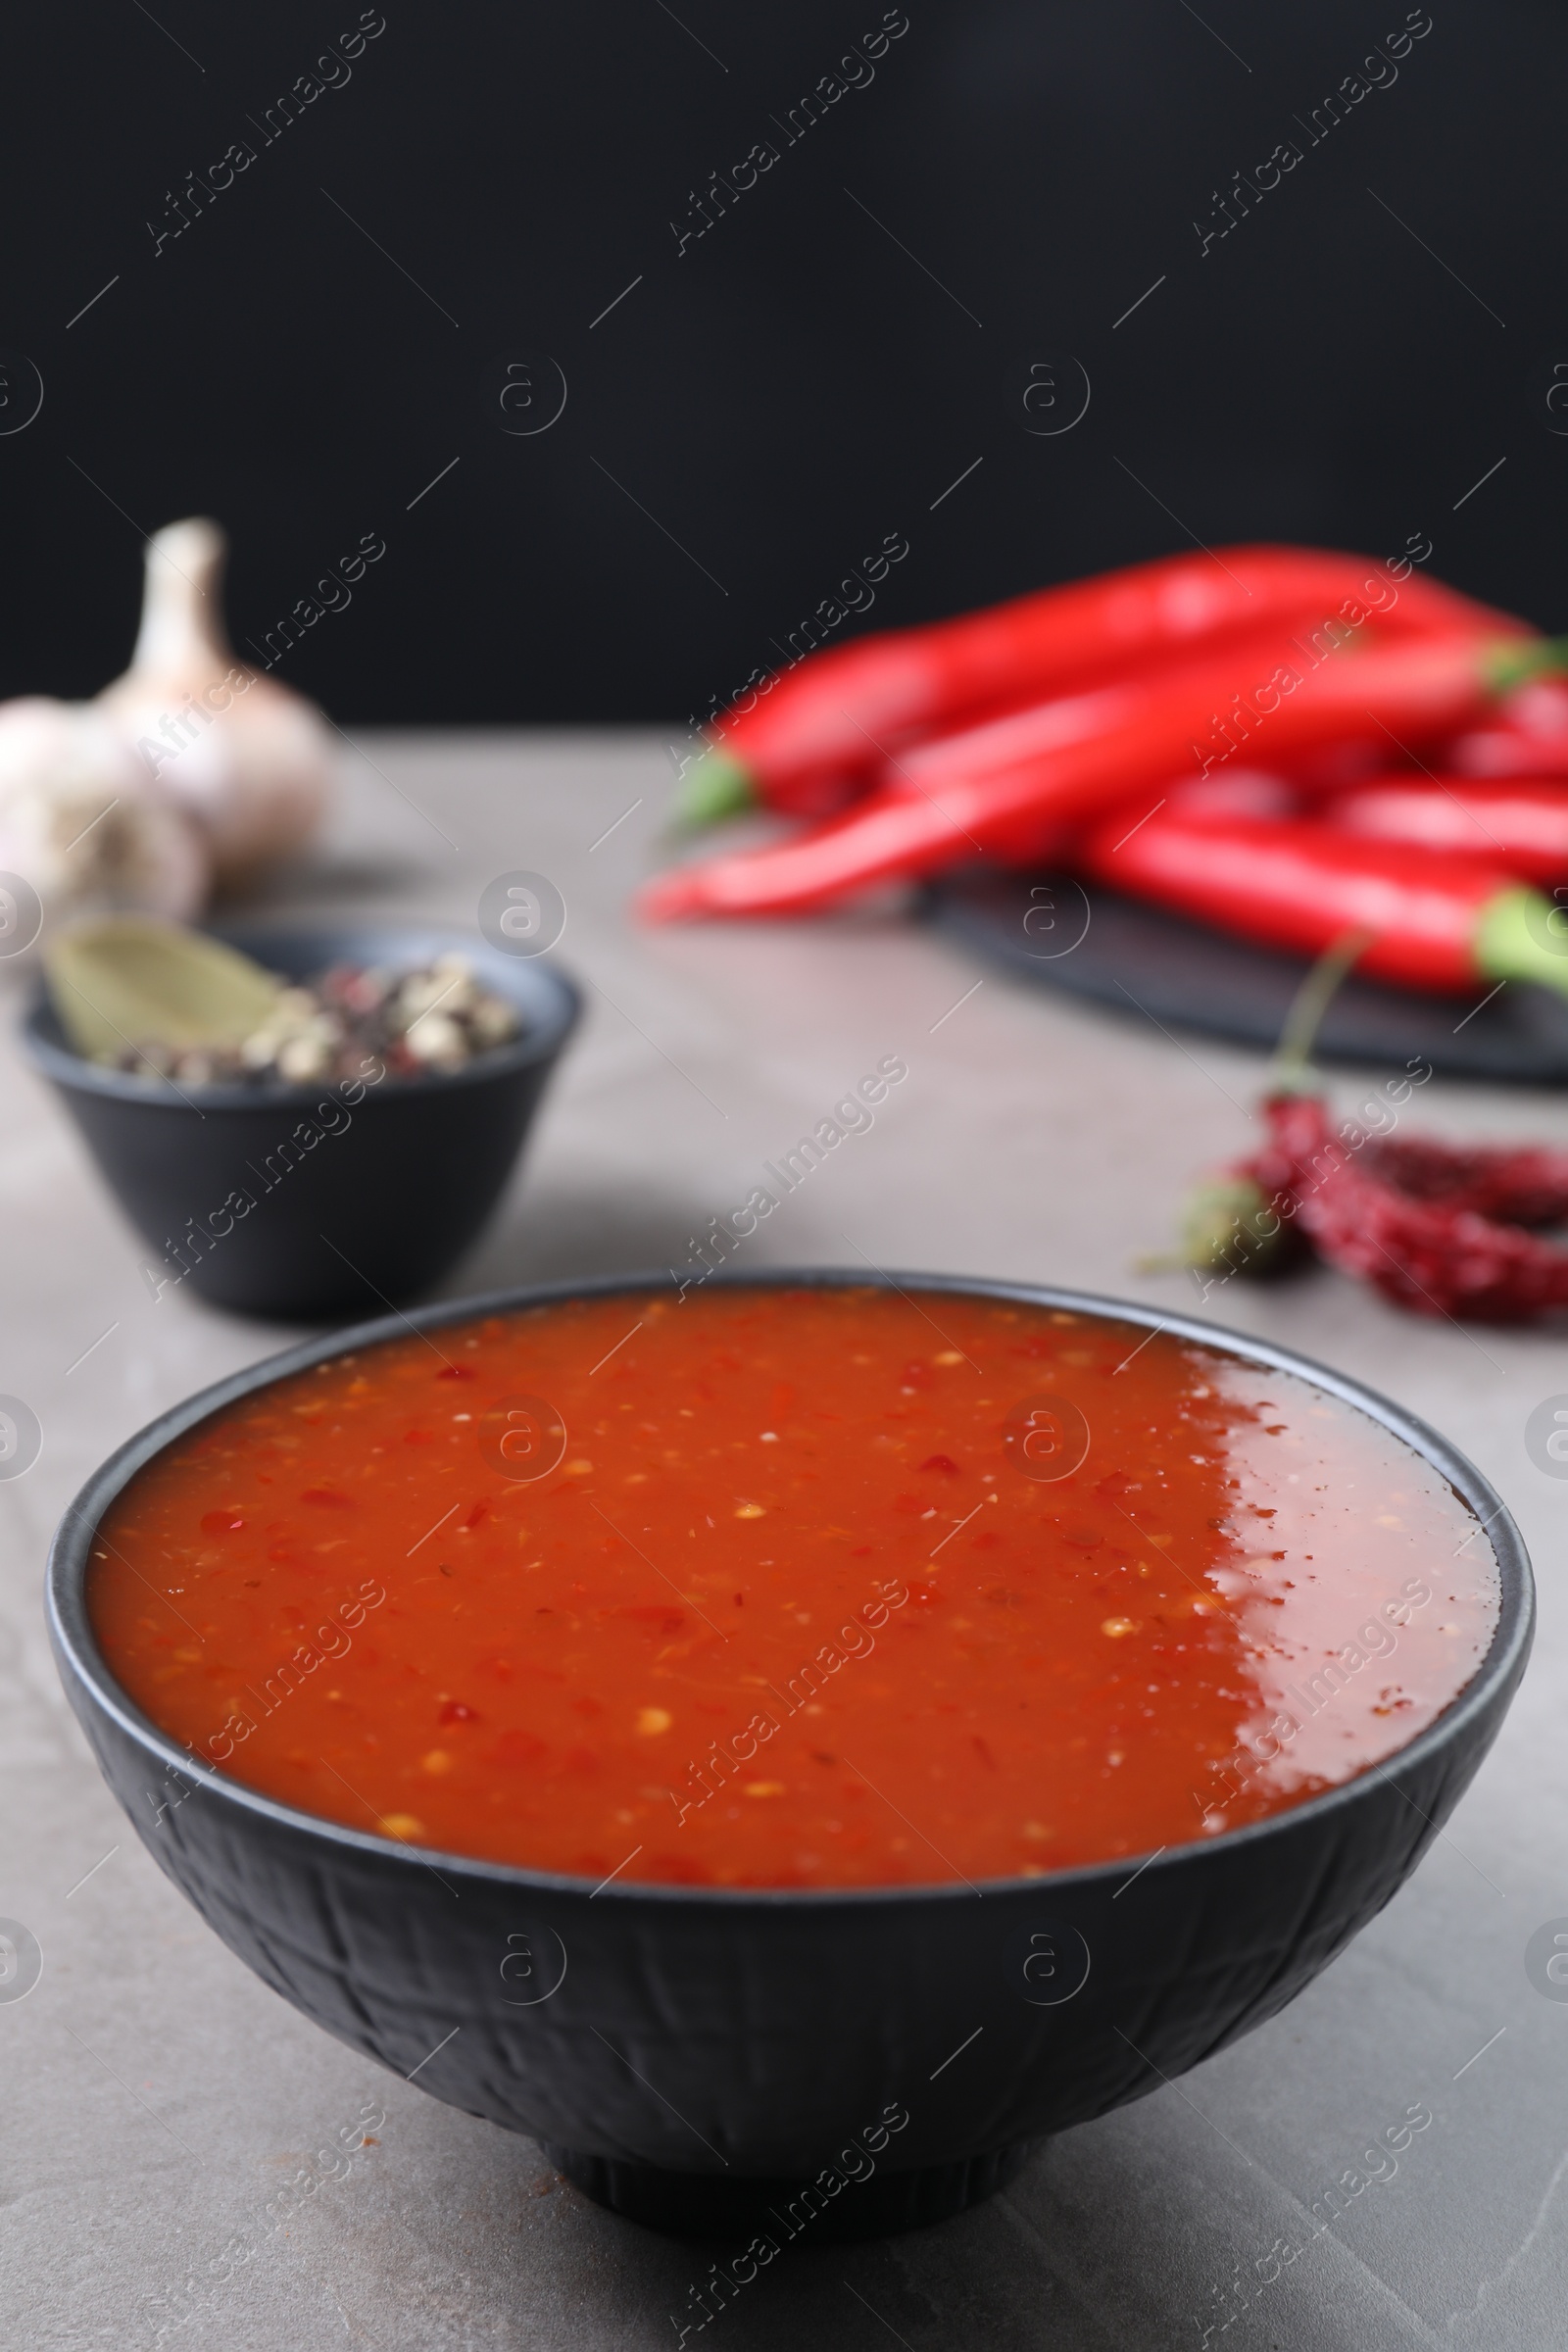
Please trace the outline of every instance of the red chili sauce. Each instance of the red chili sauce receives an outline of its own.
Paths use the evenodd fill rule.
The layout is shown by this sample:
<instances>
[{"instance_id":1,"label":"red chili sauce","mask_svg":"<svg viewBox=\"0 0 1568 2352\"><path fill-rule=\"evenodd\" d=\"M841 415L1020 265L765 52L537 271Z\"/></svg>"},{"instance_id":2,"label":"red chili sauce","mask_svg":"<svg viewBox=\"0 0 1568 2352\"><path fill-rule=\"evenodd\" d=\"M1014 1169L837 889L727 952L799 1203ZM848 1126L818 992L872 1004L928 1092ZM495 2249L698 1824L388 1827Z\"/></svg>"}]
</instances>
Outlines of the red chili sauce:
<instances>
[{"instance_id":1,"label":"red chili sauce","mask_svg":"<svg viewBox=\"0 0 1568 2352\"><path fill-rule=\"evenodd\" d=\"M425 1847L586 1878L791 1888L993 1879L1143 1854L1267 1817L1386 1758L1436 1718L1474 1674L1498 1619L1498 1572L1481 1527L1437 1471L1361 1412L1301 1381L1166 1333L975 1296L782 1288L568 1301L396 1340L278 1382L211 1417L141 1470L107 1515L93 1548L89 1607L108 1663L149 1717L222 1772L298 1809Z\"/></svg>"}]
</instances>

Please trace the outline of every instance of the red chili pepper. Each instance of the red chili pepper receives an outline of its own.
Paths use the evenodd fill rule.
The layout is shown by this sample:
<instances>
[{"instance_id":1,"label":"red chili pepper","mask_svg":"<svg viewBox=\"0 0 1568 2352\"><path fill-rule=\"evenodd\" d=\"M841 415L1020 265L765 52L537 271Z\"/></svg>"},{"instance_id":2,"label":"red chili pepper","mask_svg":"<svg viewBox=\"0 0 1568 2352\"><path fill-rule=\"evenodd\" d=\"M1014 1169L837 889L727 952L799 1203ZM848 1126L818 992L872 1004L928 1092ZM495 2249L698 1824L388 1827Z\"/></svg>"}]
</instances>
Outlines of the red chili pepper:
<instances>
[{"instance_id":1,"label":"red chili pepper","mask_svg":"<svg viewBox=\"0 0 1568 2352\"><path fill-rule=\"evenodd\" d=\"M1507 698L1494 722L1450 741L1429 763L1471 778L1568 776L1568 687L1556 680L1539 680Z\"/></svg>"},{"instance_id":2,"label":"red chili pepper","mask_svg":"<svg viewBox=\"0 0 1568 2352\"><path fill-rule=\"evenodd\" d=\"M1502 866L1522 878L1568 885L1568 792L1560 783L1515 780L1401 776L1360 786L1328 802L1321 810L1325 821L1340 830L1365 839L1406 843L1440 851L1466 852L1492 866Z\"/></svg>"},{"instance_id":3,"label":"red chili pepper","mask_svg":"<svg viewBox=\"0 0 1568 2352\"><path fill-rule=\"evenodd\" d=\"M1528 1232L1518 1217L1506 1221L1449 1198L1436 1200L1404 1183L1391 1144L1357 1146L1336 1131L1321 1098L1285 1094L1267 1102L1270 1143L1248 1171L1272 1201L1276 1220L1292 1217L1323 1256L1342 1270L1367 1280L1394 1301L1417 1312L1515 1323L1568 1304L1568 1254ZM1544 1190L1563 1200L1563 1154L1545 1153ZM1521 1172L1506 1165L1526 1155L1497 1153L1497 1191L1505 1200Z\"/></svg>"},{"instance_id":4,"label":"red chili pepper","mask_svg":"<svg viewBox=\"0 0 1568 2352\"><path fill-rule=\"evenodd\" d=\"M1082 836L1073 861L1096 879L1243 937L1316 956L1350 932L1368 935L1356 968L1409 988L1458 993L1487 978L1526 978L1568 992L1568 930L1551 902L1521 885L1504 860L1482 864L1470 856L1356 838L1325 824L1299 820L1193 818L1164 808L1139 823L1123 808Z\"/></svg>"},{"instance_id":5,"label":"red chili pepper","mask_svg":"<svg viewBox=\"0 0 1568 2352\"><path fill-rule=\"evenodd\" d=\"M1023 702L1275 620L1305 629L1331 618L1353 627L1375 615L1381 627L1399 631L1478 625L1500 637L1522 626L1432 580L1413 575L1397 585L1368 559L1305 549L1262 546L1169 558L1044 591L938 623L872 635L819 653L748 688L714 725L715 745L694 769L683 791L680 813L691 823L708 822L758 803L791 813L818 816L846 804L888 755L918 733L953 727L988 708Z\"/></svg>"},{"instance_id":6,"label":"red chili pepper","mask_svg":"<svg viewBox=\"0 0 1568 2352\"><path fill-rule=\"evenodd\" d=\"M1164 806L1195 821L1225 823L1237 818L1282 819L1318 813L1318 796L1302 793L1296 781L1263 769L1239 766L1219 769L1206 778L1185 778L1171 785ZM1126 822L1129 826L1148 811L1148 797L1142 796L1126 806Z\"/></svg>"},{"instance_id":7,"label":"red chili pepper","mask_svg":"<svg viewBox=\"0 0 1568 2352\"><path fill-rule=\"evenodd\" d=\"M1293 662L1277 638L1251 639L1176 669L1052 702L908 751L900 760L897 790L886 782L854 811L798 840L671 871L646 889L640 905L648 919L797 910L817 906L884 881L918 877L972 855L1017 863L1039 854L1073 820L1092 815L1144 786L1158 789L1193 757L1206 774L1248 744L1268 758L1347 736L1449 732L1482 715L1522 675L1555 666L1563 656L1545 641L1508 642L1466 630L1387 645L1340 648L1316 660L1296 646Z\"/></svg>"}]
</instances>

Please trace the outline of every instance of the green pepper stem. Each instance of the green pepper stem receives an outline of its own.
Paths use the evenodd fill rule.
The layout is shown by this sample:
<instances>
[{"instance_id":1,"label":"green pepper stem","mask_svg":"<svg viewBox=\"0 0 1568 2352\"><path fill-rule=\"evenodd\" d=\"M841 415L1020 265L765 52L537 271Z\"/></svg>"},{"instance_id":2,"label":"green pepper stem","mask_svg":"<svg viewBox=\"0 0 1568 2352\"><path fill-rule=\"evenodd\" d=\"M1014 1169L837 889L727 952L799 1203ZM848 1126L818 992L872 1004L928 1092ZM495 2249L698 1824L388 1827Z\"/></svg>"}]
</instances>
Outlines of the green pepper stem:
<instances>
[{"instance_id":1,"label":"green pepper stem","mask_svg":"<svg viewBox=\"0 0 1568 2352\"><path fill-rule=\"evenodd\" d=\"M756 806L758 797L749 771L738 761L722 753L709 750L680 782L673 813L677 825L696 830L747 811Z\"/></svg>"},{"instance_id":2,"label":"green pepper stem","mask_svg":"<svg viewBox=\"0 0 1568 2352\"><path fill-rule=\"evenodd\" d=\"M1316 1081L1308 1061L1319 1028L1334 997L1356 961L1372 941L1372 934L1362 929L1344 933L1315 961L1300 984L1287 1013L1280 1036L1270 1089L1274 1093L1315 1093Z\"/></svg>"},{"instance_id":3,"label":"green pepper stem","mask_svg":"<svg viewBox=\"0 0 1568 2352\"><path fill-rule=\"evenodd\" d=\"M1568 995L1568 906L1531 888L1517 887L1498 894L1483 906L1474 939L1475 959L1481 975L1500 980L1527 980Z\"/></svg>"},{"instance_id":4,"label":"green pepper stem","mask_svg":"<svg viewBox=\"0 0 1568 2352\"><path fill-rule=\"evenodd\" d=\"M1542 676L1560 675L1568 670L1568 637L1514 640L1490 647L1483 660L1483 678L1490 691L1499 697Z\"/></svg>"}]
</instances>

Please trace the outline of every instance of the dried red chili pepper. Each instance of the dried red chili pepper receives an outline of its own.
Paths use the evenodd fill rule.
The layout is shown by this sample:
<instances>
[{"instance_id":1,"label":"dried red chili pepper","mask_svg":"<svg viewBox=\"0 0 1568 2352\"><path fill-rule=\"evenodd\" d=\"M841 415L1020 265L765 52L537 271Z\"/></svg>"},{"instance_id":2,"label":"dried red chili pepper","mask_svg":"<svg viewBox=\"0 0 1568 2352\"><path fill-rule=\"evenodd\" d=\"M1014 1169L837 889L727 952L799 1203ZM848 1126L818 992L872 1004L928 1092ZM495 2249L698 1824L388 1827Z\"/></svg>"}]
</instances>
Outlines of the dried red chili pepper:
<instances>
[{"instance_id":1,"label":"dried red chili pepper","mask_svg":"<svg viewBox=\"0 0 1568 2352\"><path fill-rule=\"evenodd\" d=\"M1445 1145L1430 1137L1375 1137L1366 1147L1373 1172L1411 1199L1527 1228L1544 1228L1568 1223L1568 1151L1549 1147L1472 1147Z\"/></svg>"},{"instance_id":2,"label":"dried red chili pepper","mask_svg":"<svg viewBox=\"0 0 1568 2352\"><path fill-rule=\"evenodd\" d=\"M1527 1155L1542 1165L1520 1166L1524 1154L1497 1153L1484 1177L1463 1174L1454 1162L1490 1155L1457 1153L1447 1163L1454 1181L1447 1199L1408 1189L1398 1179L1401 1162L1389 1144L1366 1143L1358 1150L1336 1131L1327 1104L1317 1096L1285 1093L1266 1102L1270 1143L1247 1170L1282 1222L1290 1214L1327 1261L1373 1284L1385 1297L1416 1312L1514 1323L1568 1305L1568 1253L1527 1230L1523 1222L1487 1214L1467 1200L1490 1196L1500 1204L1512 1198L1535 1211L1564 1198L1568 1159L1558 1153ZM1426 1179L1443 1163L1442 1147L1429 1146ZM1406 1146L1405 1172L1415 1169Z\"/></svg>"},{"instance_id":3,"label":"dried red chili pepper","mask_svg":"<svg viewBox=\"0 0 1568 2352\"><path fill-rule=\"evenodd\" d=\"M1204 1296L1236 1274L1273 1274L1311 1250L1414 1311L1518 1323L1568 1305L1568 1252L1538 1238L1534 1229L1568 1224L1568 1150L1553 1147L1450 1145L1427 1136L1399 1137L1383 1117L1432 1075L1431 1065L1385 1088L1375 1115L1339 1120L1312 1081L1306 1055L1332 996L1364 953L1365 934L1348 932L1320 958L1298 991L1282 1034L1275 1088L1263 1102L1266 1136L1255 1154L1195 1188L1184 1208L1182 1256Z\"/></svg>"}]
</instances>

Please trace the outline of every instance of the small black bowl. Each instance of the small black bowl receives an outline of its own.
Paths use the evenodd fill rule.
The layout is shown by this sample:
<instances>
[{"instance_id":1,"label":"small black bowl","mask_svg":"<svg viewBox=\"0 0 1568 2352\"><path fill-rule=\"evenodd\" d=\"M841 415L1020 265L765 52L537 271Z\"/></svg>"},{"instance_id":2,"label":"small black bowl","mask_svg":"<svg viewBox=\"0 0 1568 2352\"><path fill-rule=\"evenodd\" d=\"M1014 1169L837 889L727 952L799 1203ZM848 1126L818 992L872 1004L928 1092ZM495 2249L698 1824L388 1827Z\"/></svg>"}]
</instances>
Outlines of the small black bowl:
<instances>
[{"instance_id":1,"label":"small black bowl","mask_svg":"<svg viewBox=\"0 0 1568 2352\"><path fill-rule=\"evenodd\" d=\"M1527 1661L1535 1610L1530 1567L1516 1529L1490 1487L1446 1441L1375 1394L1274 1346L1132 1304L1035 1287L920 1275L881 1279L1156 1326L1301 1379L1360 1408L1433 1465L1485 1526L1501 1572L1500 1622L1477 1674L1438 1720L1382 1767L1257 1824L1156 1854L1027 1880L829 1891L735 1890L582 1880L420 1850L300 1813L195 1763L129 1701L98 1651L83 1595L96 1524L137 1469L216 1409L347 1349L555 1298L667 1289L654 1278L555 1285L450 1303L308 1344L232 1377L161 1417L105 1463L69 1510L49 1561L50 1630L66 1690L108 1779L154 1857L224 1940L274 1989L336 2036L462 2109L536 2138L577 2185L626 2216L687 2235L822 2240L880 2234L952 2215L1005 2182L1037 2140L1150 2092L1279 2012L1396 1893L1449 1815L1490 1746ZM863 1273L762 1275L761 1284L865 1287Z\"/></svg>"},{"instance_id":2,"label":"small black bowl","mask_svg":"<svg viewBox=\"0 0 1568 2352\"><path fill-rule=\"evenodd\" d=\"M300 980L337 961L413 968L447 951L466 954L481 983L518 1006L524 1033L456 1071L358 1085L217 1085L181 1092L92 1063L72 1049L44 991L29 1012L23 1031L32 1060L58 1089L110 1187L153 1254L142 1270L155 1298L184 1282L206 1300L236 1312L305 1322L389 1305L436 1282L478 1235L513 1168L544 1087L580 1011L576 988L553 965L504 955L473 934L407 922L221 931L220 936L272 970Z\"/></svg>"}]
</instances>

